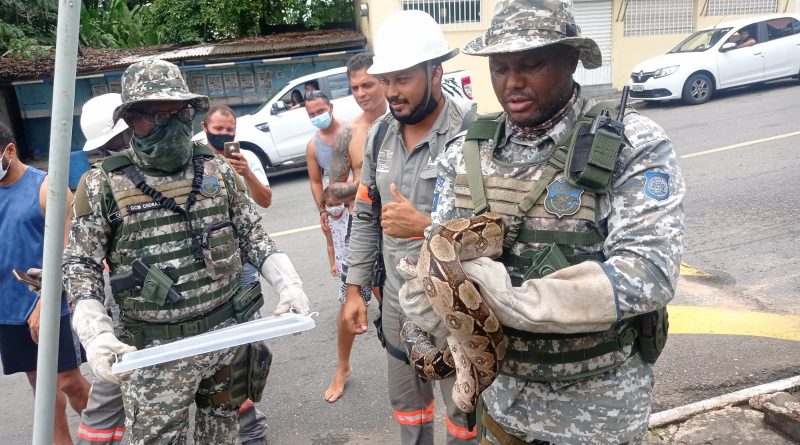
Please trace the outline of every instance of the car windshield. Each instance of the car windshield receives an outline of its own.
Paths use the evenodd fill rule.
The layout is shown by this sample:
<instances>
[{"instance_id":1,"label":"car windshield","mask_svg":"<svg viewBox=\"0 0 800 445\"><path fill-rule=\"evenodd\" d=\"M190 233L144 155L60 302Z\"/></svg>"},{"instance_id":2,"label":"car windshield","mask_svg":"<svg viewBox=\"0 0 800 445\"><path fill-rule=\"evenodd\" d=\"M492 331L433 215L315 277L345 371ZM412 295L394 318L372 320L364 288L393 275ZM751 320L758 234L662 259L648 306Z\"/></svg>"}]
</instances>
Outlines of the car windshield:
<instances>
[{"instance_id":1,"label":"car windshield","mask_svg":"<svg viewBox=\"0 0 800 445\"><path fill-rule=\"evenodd\" d=\"M730 28L721 28L717 29L712 29L695 32L685 39L668 53L702 52L713 46L726 34L732 29Z\"/></svg>"}]
</instances>

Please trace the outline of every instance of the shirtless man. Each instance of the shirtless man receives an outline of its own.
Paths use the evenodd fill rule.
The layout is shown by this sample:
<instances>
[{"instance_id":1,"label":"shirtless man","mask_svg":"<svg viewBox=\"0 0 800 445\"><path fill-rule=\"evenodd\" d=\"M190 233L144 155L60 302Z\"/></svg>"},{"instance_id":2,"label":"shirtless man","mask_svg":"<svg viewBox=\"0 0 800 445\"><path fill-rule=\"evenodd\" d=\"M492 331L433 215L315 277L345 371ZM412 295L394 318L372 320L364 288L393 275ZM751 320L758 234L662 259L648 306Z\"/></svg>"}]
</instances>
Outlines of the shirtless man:
<instances>
[{"instance_id":1,"label":"shirtless man","mask_svg":"<svg viewBox=\"0 0 800 445\"><path fill-rule=\"evenodd\" d=\"M363 112L352 119L342 132L338 134L332 149L332 156L329 173L330 183L328 187L333 196L338 200L346 202L351 210L358 187L360 178L368 129L379 117L386 113L387 107L382 84L375 76L367 74L367 70L372 64L372 57L362 53L351 57L347 63L347 72L353 96ZM324 399L329 402L334 402L343 394L345 382L351 374L350 354L355 336L351 334L343 322L341 306L337 320L338 360L335 373L331 383L325 392ZM341 278L342 287L345 287L346 263ZM351 172L353 180L349 181Z\"/></svg>"}]
</instances>

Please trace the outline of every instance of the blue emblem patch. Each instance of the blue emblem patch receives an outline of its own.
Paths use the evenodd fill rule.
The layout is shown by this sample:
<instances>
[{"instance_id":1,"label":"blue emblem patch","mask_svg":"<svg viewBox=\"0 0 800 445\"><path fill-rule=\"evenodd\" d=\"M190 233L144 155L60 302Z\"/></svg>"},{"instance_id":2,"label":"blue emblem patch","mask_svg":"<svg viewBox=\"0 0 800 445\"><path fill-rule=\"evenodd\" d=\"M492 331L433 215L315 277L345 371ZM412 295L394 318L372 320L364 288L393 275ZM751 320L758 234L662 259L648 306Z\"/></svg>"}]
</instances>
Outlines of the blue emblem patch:
<instances>
[{"instance_id":1,"label":"blue emblem patch","mask_svg":"<svg viewBox=\"0 0 800 445\"><path fill-rule=\"evenodd\" d=\"M670 197L669 176L667 173L652 170L645 172L646 181L643 190L645 195L652 199L659 201L665 200Z\"/></svg>"},{"instance_id":2,"label":"blue emblem patch","mask_svg":"<svg viewBox=\"0 0 800 445\"><path fill-rule=\"evenodd\" d=\"M547 186L547 195L544 201L544 207L547 212L555 215L560 218L564 216L569 216L577 213L581 205L581 198L583 190L577 186L571 184L562 179L557 179Z\"/></svg>"},{"instance_id":3,"label":"blue emblem patch","mask_svg":"<svg viewBox=\"0 0 800 445\"><path fill-rule=\"evenodd\" d=\"M202 195L209 198L213 198L217 196L221 191L221 186L218 180L215 176L205 176L201 184L200 191Z\"/></svg>"}]
</instances>

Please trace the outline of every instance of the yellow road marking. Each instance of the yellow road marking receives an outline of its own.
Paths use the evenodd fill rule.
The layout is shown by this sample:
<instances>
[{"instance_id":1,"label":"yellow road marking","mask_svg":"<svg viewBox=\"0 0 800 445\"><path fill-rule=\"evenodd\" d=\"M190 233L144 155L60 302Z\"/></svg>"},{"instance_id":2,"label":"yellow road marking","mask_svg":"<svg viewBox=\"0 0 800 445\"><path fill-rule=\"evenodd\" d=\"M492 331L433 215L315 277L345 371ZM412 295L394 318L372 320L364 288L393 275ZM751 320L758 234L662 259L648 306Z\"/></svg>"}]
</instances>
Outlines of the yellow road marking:
<instances>
[{"instance_id":1,"label":"yellow road marking","mask_svg":"<svg viewBox=\"0 0 800 445\"><path fill-rule=\"evenodd\" d=\"M711 277L712 275L692 267L685 263L681 263L680 268L680 275L684 276L703 277Z\"/></svg>"},{"instance_id":2,"label":"yellow road marking","mask_svg":"<svg viewBox=\"0 0 800 445\"><path fill-rule=\"evenodd\" d=\"M800 135L800 131L791 132L783 134L760 139L753 140L721 147L693 153L680 156L681 159L684 159L701 156L729 150L772 141Z\"/></svg>"},{"instance_id":3,"label":"yellow road marking","mask_svg":"<svg viewBox=\"0 0 800 445\"><path fill-rule=\"evenodd\" d=\"M273 238L303 232L320 228L321 226L318 224L316 225L309 226L277 232L271 233L269 236Z\"/></svg>"},{"instance_id":4,"label":"yellow road marking","mask_svg":"<svg viewBox=\"0 0 800 445\"><path fill-rule=\"evenodd\" d=\"M787 315L750 311L743 311L691 306L668 306L669 314L669 334L709 334L754 336L796 341L800 341L800 315Z\"/></svg>"}]
</instances>

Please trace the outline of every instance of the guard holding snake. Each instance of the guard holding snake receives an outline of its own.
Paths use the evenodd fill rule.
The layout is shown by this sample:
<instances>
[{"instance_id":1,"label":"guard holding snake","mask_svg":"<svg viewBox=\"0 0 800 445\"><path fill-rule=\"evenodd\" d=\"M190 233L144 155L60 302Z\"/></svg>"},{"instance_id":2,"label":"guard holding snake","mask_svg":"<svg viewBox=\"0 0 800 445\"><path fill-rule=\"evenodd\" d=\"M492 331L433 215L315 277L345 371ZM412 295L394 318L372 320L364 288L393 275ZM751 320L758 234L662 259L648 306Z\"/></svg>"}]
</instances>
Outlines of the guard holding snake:
<instances>
[{"instance_id":1,"label":"guard holding snake","mask_svg":"<svg viewBox=\"0 0 800 445\"><path fill-rule=\"evenodd\" d=\"M440 159L432 213L432 226L416 266L402 262L400 269L409 281L401 293L401 304L412 322L403 327L408 340L421 330L449 333L447 350L420 347L412 361L433 377L457 370L464 392L452 395L467 406L477 400L478 437L481 444L640 444L648 426L653 382L652 364L665 345L667 323L665 305L674 297L683 247L683 198L685 186L671 141L660 126L623 105L587 101L573 77L579 60L587 70L603 65L598 43L579 34L571 0L499 0L488 31L465 46L464 53L488 57L491 81L504 112L479 118L466 133L450 143Z\"/></svg>"}]
</instances>

